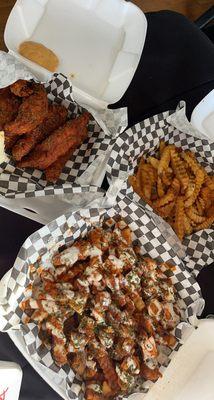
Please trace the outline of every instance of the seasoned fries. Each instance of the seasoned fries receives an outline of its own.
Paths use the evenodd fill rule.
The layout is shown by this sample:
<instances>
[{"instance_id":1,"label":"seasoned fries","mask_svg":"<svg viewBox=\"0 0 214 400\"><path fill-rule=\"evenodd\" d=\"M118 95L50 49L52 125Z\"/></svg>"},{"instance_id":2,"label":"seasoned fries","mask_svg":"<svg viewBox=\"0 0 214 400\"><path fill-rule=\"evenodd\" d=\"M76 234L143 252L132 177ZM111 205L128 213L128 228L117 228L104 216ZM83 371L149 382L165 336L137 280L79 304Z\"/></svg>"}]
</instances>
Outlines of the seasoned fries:
<instances>
[{"instance_id":1,"label":"seasoned fries","mask_svg":"<svg viewBox=\"0 0 214 400\"><path fill-rule=\"evenodd\" d=\"M67 364L82 378L85 384L85 399L105 400L131 393L138 383L148 380L156 381L161 375L158 362L162 352L174 347L177 341L172 332L182 318L177 303L177 295L170 278L175 267L142 256L138 247L133 247L131 231L122 219L116 222L110 219L105 222L104 226L92 229L87 237L76 240L73 245L55 254L46 268L40 261L30 267L31 282L27 292L32 294L20 304L25 313L24 323L33 322L38 325L40 338L51 351L54 361L60 366Z\"/></svg>"},{"instance_id":2,"label":"seasoned fries","mask_svg":"<svg viewBox=\"0 0 214 400\"><path fill-rule=\"evenodd\" d=\"M183 151L174 145L167 145L161 140L157 158L150 155L146 161L142 156L136 175L129 177L129 182L132 186L135 192L141 197L162 217L172 226L180 240L182 241L184 237L200 230L208 228L214 223L214 177L208 174L204 168L197 161L194 154L189 151ZM148 171L153 171L153 175Z\"/></svg>"}]
</instances>

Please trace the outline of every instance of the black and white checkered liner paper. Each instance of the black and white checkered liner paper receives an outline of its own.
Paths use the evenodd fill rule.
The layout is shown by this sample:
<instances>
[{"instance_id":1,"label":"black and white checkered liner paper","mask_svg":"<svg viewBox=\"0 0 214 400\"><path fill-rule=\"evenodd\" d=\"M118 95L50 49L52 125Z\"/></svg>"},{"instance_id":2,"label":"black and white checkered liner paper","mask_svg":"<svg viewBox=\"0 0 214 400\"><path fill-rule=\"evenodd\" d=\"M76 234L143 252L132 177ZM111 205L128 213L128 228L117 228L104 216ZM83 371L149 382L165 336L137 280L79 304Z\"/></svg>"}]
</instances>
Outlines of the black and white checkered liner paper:
<instances>
[{"instance_id":1,"label":"black and white checkered liner paper","mask_svg":"<svg viewBox=\"0 0 214 400\"><path fill-rule=\"evenodd\" d=\"M48 265L51 255L57 250L59 246L71 244L76 239L87 234L92 226L102 223L103 219L111 217L113 220L117 220L118 216L122 217L130 227L133 233L133 238L141 247L142 253L156 259L174 264L176 267L171 278L177 290L180 306L183 310L183 318L184 322L179 325L176 330L176 335L179 340L182 336L183 325L190 327L195 325L196 315L201 313L203 308L204 302L201 295L199 286L194 277L187 272L182 261L178 257L152 220L146 210L141 209L127 197L119 201L115 207L107 209L102 209L94 208L82 210L64 215L58 218L30 236L23 245L18 255L12 270L11 276L7 285L7 293L3 303L0 303L0 329L5 332L15 329L20 329L24 338L28 352L34 360L38 361L48 368L43 377L50 382L48 373L48 369L56 373L56 380L61 377L66 385L68 397L72 399L79 398L83 398L83 385L78 376L74 376L74 374L69 367L65 367L61 368L56 365L48 348L44 347L38 337L38 330L36 325L32 323L26 325L22 324L22 318L26 316L19 306L25 295L25 288L30 283L29 274L29 265L36 262L40 256L44 265ZM174 353L173 352L160 364L162 372ZM147 381L141 390L147 391L151 383Z\"/></svg>"},{"instance_id":2,"label":"black and white checkered liner paper","mask_svg":"<svg viewBox=\"0 0 214 400\"><path fill-rule=\"evenodd\" d=\"M197 159L205 168L208 173L214 173L214 144L205 139L199 139L176 129L166 122L171 112L166 112L154 116L143 121L137 124L120 135L115 141L107 167L107 176L110 183L117 186L117 179L124 180L123 190L119 193L119 197L126 195L139 205L147 209L150 215L153 220L161 230L163 235L169 242L176 252L184 261L187 267L196 275L206 265L211 264L214 260L214 229L209 229L197 232L185 238L182 245L172 229L163 219L155 214L152 210L132 189L127 181L128 176L132 174L138 163L141 156L153 155L157 151L161 138L167 143L173 144L185 150L190 150L195 154Z\"/></svg>"},{"instance_id":3,"label":"black and white checkered liner paper","mask_svg":"<svg viewBox=\"0 0 214 400\"><path fill-rule=\"evenodd\" d=\"M92 116L88 125L88 136L84 143L77 149L66 164L56 184L58 186L62 185L66 183L72 185L83 173L88 167L92 163L100 156L106 155L112 142L112 138L123 132L127 125L127 110L125 109L96 111L91 108L88 109ZM0 195L5 196L13 193L15 198L17 193L21 193L25 198L25 191L41 190L47 187L56 188L46 181L43 172L37 169L28 168L24 169L17 168L14 162L9 155L9 161L0 164ZM69 110L69 115L73 118L81 114L85 110L73 100L71 82L62 74L55 73L49 82L43 83L47 92L49 100L55 103L64 105ZM0 87L4 87L12 83L18 79L30 79L34 78L27 68L8 53L0 52Z\"/></svg>"},{"instance_id":4,"label":"black and white checkered liner paper","mask_svg":"<svg viewBox=\"0 0 214 400\"><path fill-rule=\"evenodd\" d=\"M88 126L88 137L84 143L77 149L66 164L56 184L58 186L68 183L73 184L75 181L99 155L103 154L107 151L111 138L104 133L96 121L92 117ZM35 191L50 187L54 188L54 186L47 183L41 170L29 168L23 169L17 168L14 162L10 157L9 161L0 165L0 194L4 196L13 193L15 198L17 193L23 193L24 197L25 192L34 189ZM71 116L73 117L78 115L82 112L82 108L75 103L72 99L72 90L68 81L63 75L55 74L52 80L45 84L49 99L55 103L63 104L68 109Z\"/></svg>"}]
</instances>

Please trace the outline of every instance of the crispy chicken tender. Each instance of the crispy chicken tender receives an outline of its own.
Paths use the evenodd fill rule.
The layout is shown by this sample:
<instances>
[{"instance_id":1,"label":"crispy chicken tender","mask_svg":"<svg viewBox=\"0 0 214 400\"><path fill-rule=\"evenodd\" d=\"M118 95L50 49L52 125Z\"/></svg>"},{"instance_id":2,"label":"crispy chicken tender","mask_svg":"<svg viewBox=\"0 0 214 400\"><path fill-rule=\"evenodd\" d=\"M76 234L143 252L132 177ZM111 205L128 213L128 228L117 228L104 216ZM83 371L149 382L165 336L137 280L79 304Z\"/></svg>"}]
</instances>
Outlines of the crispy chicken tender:
<instances>
[{"instance_id":1,"label":"crispy chicken tender","mask_svg":"<svg viewBox=\"0 0 214 400\"><path fill-rule=\"evenodd\" d=\"M21 102L22 101L11 93L9 88L5 88L0 90L0 130L2 130L5 128L5 124L10 123L17 115Z\"/></svg>"},{"instance_id":2,"label":"crispy chicken tender","mask_svg":"<svg viewBox=\"0 0 214 400\"><path fill-rule=\"evenodd\" d=\"M42 169L46 169L52 164L61 156L65 155L69 149L75 149L86 139L87 135L87 126L90 117L89 113L86 112L76 119L67 121L63 126L56 130L47 138L40 144L37 145L31 154L18 164L18 166L23 167L30 167Z\"/></svg>"},{"instance_id":3,"label":"crispy chicken tender","mask_svg":"<svg viewBox=\"0 0 214 400\"><path fill-rule=\"evenodd\" d=\"M33 130L40 124L41 124L44 119L47 115L48 111L48 101L46 92L44 86L40 84L34 84L33 86L34 90L33 94L23 99L21 106L19 107L18 114L15 120L6 124L4 129L9 133L14 135L21 135Z\"/></svg>"},{"instance_id":4,"label":"crispy chicken tender","mask_svg":"<svg viewBox=\"0 0 214 400\"><path fill-rule=\"evenodd\" d=\"M23 137L18 140L12 150L12 155L15 160L19 161L31 151L35 146L37 144L43 141L47 137L55 130L65 123L68 114L67 110L64 106L58 105L52 105L52 104L48 106L48 113L47 115L40 125L37 126L32 132L26 133Z\"/></svg>"},{"instance_id":5,"label":"crispy chicken tender","mask_svg":"<svg viewBox=\"0 0 214 400\"><path fill-rule=\"evenodd\" d=\"M10 89L12 93L19 97L27 97L33 94L33 86L32 82L31 82L24 80L19 80L10 85Z\"/></svg>"},{"instance_id":6,"label":"crispy chicken tender","mask_svg":"<svg viewBox=\"0 0 214 400\"><path fill-rule=\"evenodd\" d=\"M58 158L55 162L48 167L45 171L46 180L50 182L56 182L59 178L62 171L65 166L65 165L70 158L71 156L74 151L75 150L71 149L63 155Z\"/></svg>"}]
</instances>

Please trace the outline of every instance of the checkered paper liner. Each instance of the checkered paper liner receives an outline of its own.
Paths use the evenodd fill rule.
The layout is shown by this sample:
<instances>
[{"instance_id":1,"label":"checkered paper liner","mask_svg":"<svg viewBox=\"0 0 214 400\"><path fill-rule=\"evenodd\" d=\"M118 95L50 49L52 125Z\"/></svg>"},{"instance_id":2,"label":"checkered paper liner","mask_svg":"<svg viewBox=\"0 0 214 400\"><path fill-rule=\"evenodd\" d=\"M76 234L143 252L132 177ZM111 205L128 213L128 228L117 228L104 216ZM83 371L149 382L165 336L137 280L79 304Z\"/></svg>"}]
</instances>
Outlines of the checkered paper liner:
<instances>
[{"instance_id":1,"label":"checkered paper liner","mask_svg":"<svg viewBox=\"0 0 214 400\"><path fill-rule=\"evenodd\" d=\"M194 277L185 270L183 262L179 259L177 255L167 242L160 231L151 219L147 211L139 207L127 197L120 200L116 206L108 209L94 208L81 210L63 215L42 228L30 236L25 242L20 250L12 270L11 275L7 284L7 293L4 300L0 305L0 330L6 332L15 329L20 329L22 333L27 349L32 358L48 368L46 373L43 378L50 382L48 373L48 369L57 374L56 379L61 378L66 385L68 397L72 399L83 398L83 385L79 377L74 375L70 368L66 367L60 368L54 362L51 353L48 348L44 347L38 337L38 330L36 325L32 323L23 326L22 321L25 315L19 306L21 301L25 298L25 288L29 284L30 280L28 272L30 264L35 263L40 256L44 265L48 265L51 256L60 246L70 244L79 237L86 235L92 226L103 223L103 220L110 218L116 221L120 215L130 227L133 233L133 238L141 247L142 253L156 259L176 265L176 269L172 274L171 278L177 290L179 300L179 304L183 311L183 321L176 329L176 335L179 341L183 335L183 329L185 325L189 328L196 325L196 316L201 314L204 305L199 286ZM173 353L160 364L162 372L172 356ZM144 393L147 391L151 383L147 381L141 389Z\"/></svg>"},{"instance_id":2,"label":"checkered paper liner","mask_svg":"<svg viewBox=\"0 0 214 400\"><path fill-rule=\"evenodd\" d=\"M205 139L199 139L176 129L167 122L172 112L167 112L156 115L137 124L120 135L115 141L107 166L107 176L110 184L116 188L118 184L118 180L123 180L124 184L118 198L120 198L126 195L139 205L147 210L153 220L157 225L166 239L184 261L186 265L196 276L205 265L211 264L214 260L214 229L203 230L186 237L182 245L172 229L162 218L155 214L151 208L135 193L134 193L127 180L128 176L132 174L138 163L141 156L153 155L157 151L161 139L170 144L174 144L184 150L190 150L195 153L197 159L205 168L208 173L214 173L214 144Z\"/></svg>"},{"instance_id":3,"label":"checkered paper liner","mask_svg":"<svg viewBox=\"0 0 214 400\"><path fill-rule=\"evenodd\" d=\"M105 155L111 145L112 139L123 131L127 125L127 109L96 111L91 108L89 110L92 116L88 125L88 136L84 143L77 149L66 164L56 184L57 186L61 186L66 183L71 185L87 170L88 166L94 163L101 156ZM14 161L9 156L9 161L5 162L0 165L0 195L5 196L8 194L22 193L24 198L26 191L33 190L37 191L46 188L55 188L55 185L51 185L45 179L43 172L37 169L28 168L24 169L17 168ZM75 117L81 114L85 110L73 100L71 82L62 74L54 73L50 81L44 84L46 90L50 101L55 103L64 105L68 110L70 116ZM5 87L19 79L36 79L27 71L26 67L15 59L12 55L0 51L0 87ZM97 163L97 168L99 167L99 163ZM4 73L6 68L7 74Z\"/></svg>"}]
</instances>

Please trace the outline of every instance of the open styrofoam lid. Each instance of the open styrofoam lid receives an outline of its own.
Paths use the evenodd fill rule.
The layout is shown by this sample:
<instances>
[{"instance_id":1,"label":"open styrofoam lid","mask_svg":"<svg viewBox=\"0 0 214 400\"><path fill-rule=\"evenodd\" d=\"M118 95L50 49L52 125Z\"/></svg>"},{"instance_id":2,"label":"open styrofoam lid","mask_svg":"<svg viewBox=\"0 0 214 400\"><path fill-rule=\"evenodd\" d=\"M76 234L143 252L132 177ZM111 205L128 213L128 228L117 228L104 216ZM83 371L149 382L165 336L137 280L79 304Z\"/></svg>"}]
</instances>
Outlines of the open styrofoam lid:
<instances>
[{"instance_id":1,"label":"open styrofoam lid","mask_svg":"<svg viewBox=\"0 0 214 400\"><path fill-rule=\"evenodd\" d=\"M208 137L209 139L214 140L214 88L208 95L204 97L202 101L197 105L193 111L191 118L191 124L198 130Z\"/></svg>"},{"instance_id":2,"label":"open styrofoam lid","mask_svg":"<svg viewBox=\"0 0 214 400\"><path fill-rule=\"evenodd\" d=\"M47 80L51 74L45 69L29 61L18 54L19 45L24 41L29 40L41 43L52 50L58 57L60 61L58 71L64 74L72 81L74 93L84 102L103 107L120 99L130 84L140 59L145 41L147 27L147 23L144 13L132 3L121 0L17 0L6 25L4 40L9 51L17 57L29 67L40 80Z\"/></svg>"},{"instance_id":3,"label":"open styrofoam lid","mask_svg":"<svg viewBox=\"0 0 214 400\"><path fill-rule=\"evenodd\" d=\"M183 345L175 355L171 362L164 372L163 377L158 380L152 387L144 399L149 400L214 400L214 381L213 377L214 357L214 342L213 338L214 328L214 319L208 319L206 320L200 320L199 323L198 328L193 331ZM142 399L142 395L133 395L132 399L138 400Z\"/></svg>"}]
</instances>

